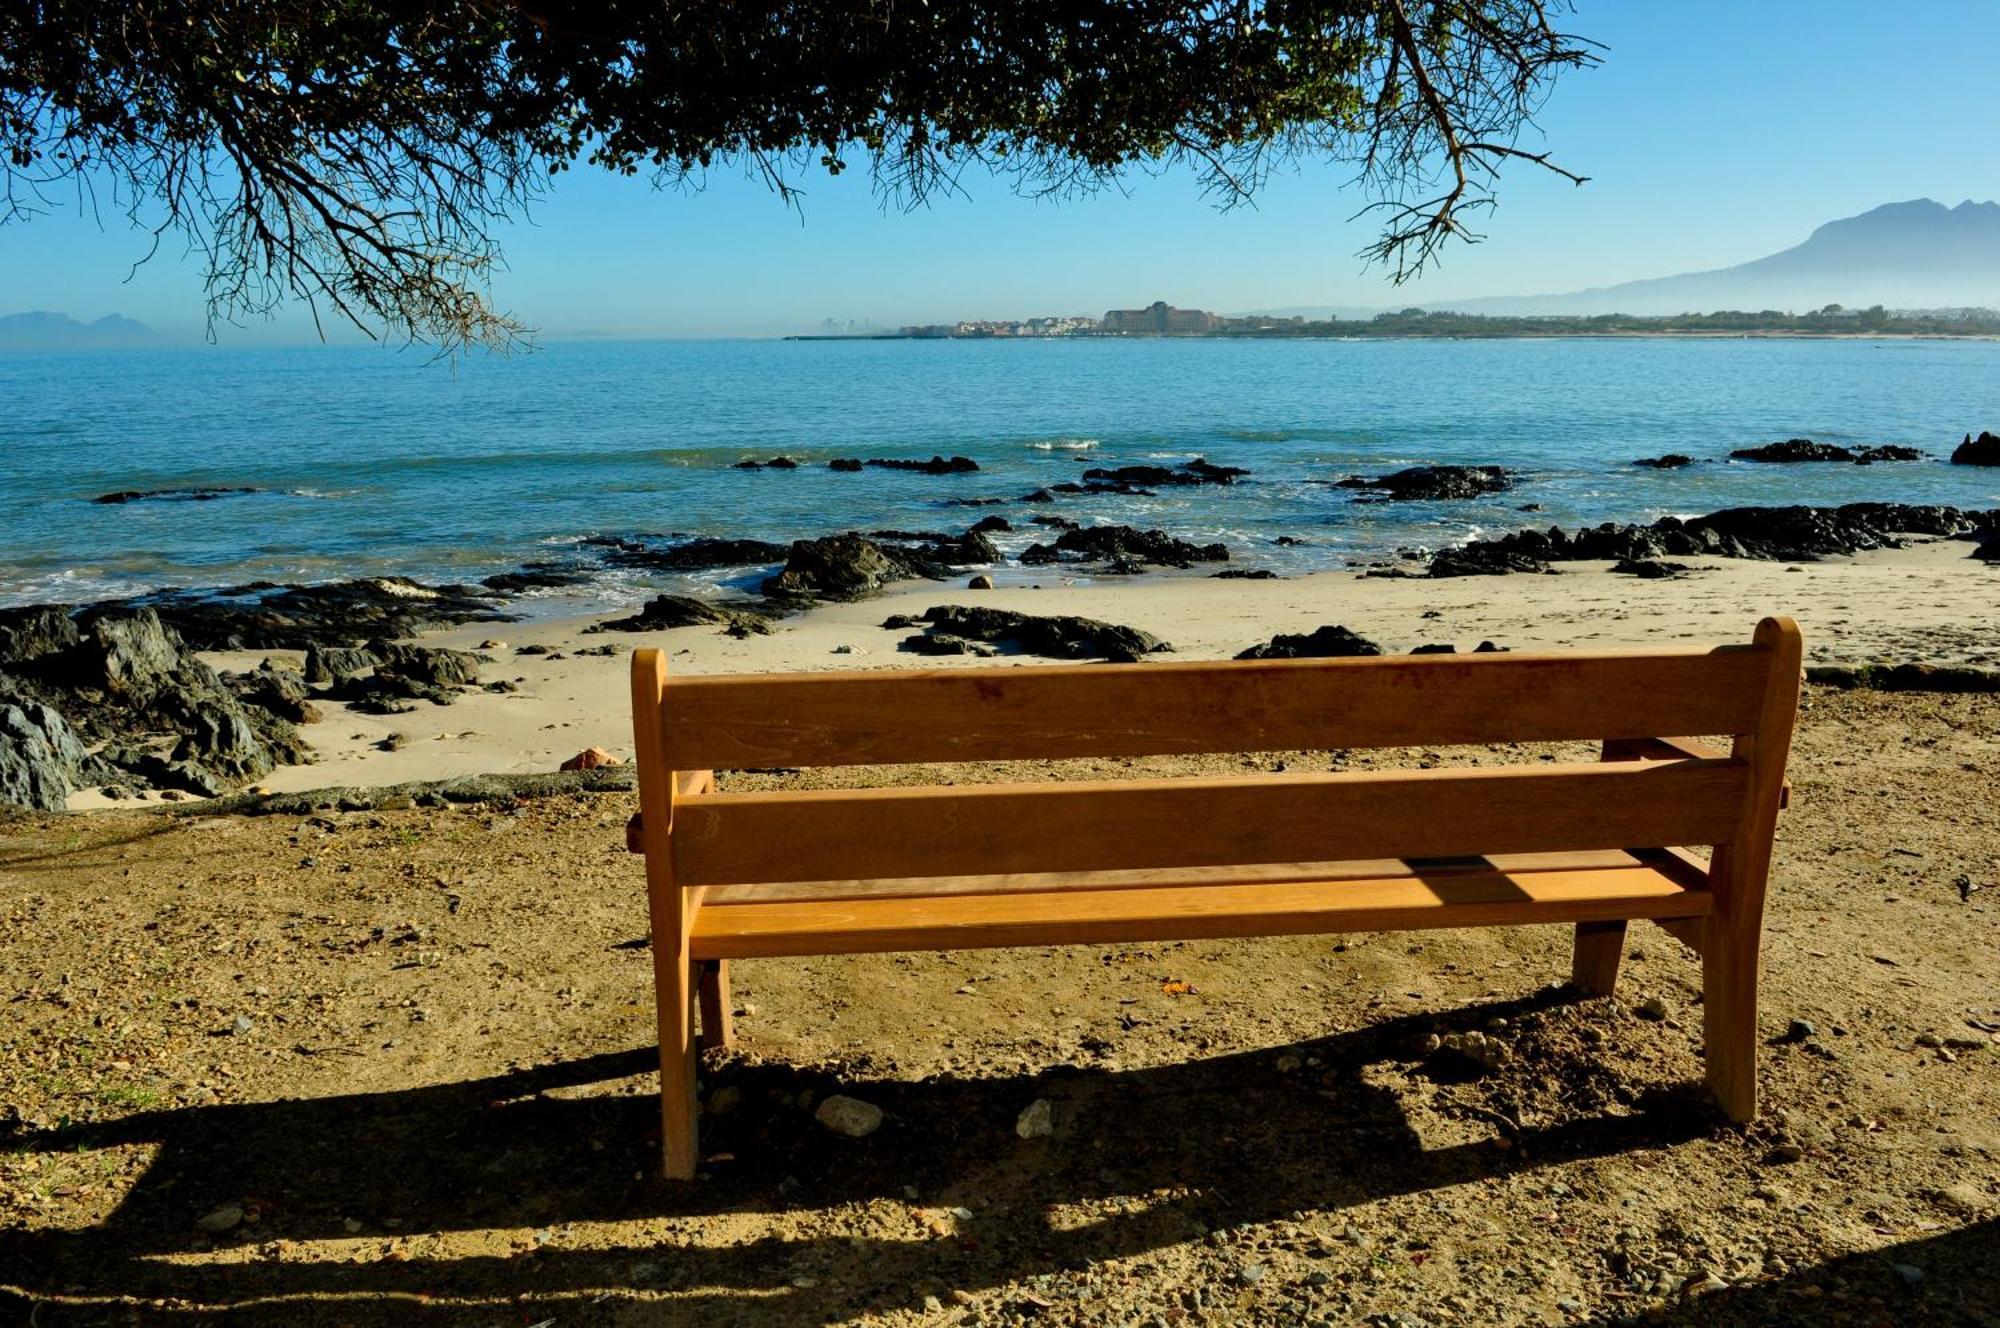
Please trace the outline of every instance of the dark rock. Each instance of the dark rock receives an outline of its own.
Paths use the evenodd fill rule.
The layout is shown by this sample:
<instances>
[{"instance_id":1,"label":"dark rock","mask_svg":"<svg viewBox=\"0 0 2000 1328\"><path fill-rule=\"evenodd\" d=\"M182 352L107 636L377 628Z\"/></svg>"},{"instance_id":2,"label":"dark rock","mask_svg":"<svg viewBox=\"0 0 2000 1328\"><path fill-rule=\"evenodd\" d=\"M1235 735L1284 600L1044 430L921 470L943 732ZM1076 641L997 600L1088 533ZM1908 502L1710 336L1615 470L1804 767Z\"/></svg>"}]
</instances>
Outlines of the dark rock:
<instances>
[{"instance_id":1,"label":"dark rock","mask_svg":"<svg viewBox=\"0 0 2000 1328\"><path fill-rule=\"evenodd\" d=\"M1800 438L1753 447L1733 450L1730 454L1731 458L1768 463L1827 462L1852 462L1856 455L1846 447Z\"/></svg>"},{"instance_id":2,"label":"dark rock","mask_svg":"<svg viewBox=\"0 0 2000 1328\"><path fill-rule=\"evenodd\" d=\"M1990 563L2000 563L2000 534L1991 534L1982 536L1969 556L1974 559Z\"/></svg>"},{"instance_id":3,"label":"dark rock","mask_svg":"<svg viewBox=\"0 0 2000 1328\"><path fill-rule=\"evenodd\" d=\"M1030 503L1050 503L1055 501L1055 495L1047 488L1040 488L1022 496L1020 501Z\"/></svg>"},{"instance_id":4,"label":"dark rock","mask_svg":"<svg viewBox=\"0 0 2000 1328\"><path fill-rule=\"evenodd\" d=\"M1513 473L1496 466L1433 465L1409 468L1374 479L1352 477L1338 482L1338 487L1374 490L1390 501L1447 501L1464 500L1511 489L1514 483Z\"/></svg>"},{"instance_id":5,"label":"dark rock","mask_svg":"<svg viewBox=\"0 0 2000 1328\"><path fill-rule=\"evenodd\" d=\"M1280 535L1271 542L1275 545L1283 547L1311 547L1310 541L1287 535Z\"/></svg>"},{"instance_id":6,"label":"dark rock","mask_svg":"<svg viewBox=\"0 0 2000 1328\"><path fill-rule=\"evenodd\" d=\"M787 470L796 470L800 464L791 458L780 455L765 461L747 459L734 463L733 468L743 470L760 470L764 469Z\"/></svg>"},{"instance_id":7,"label":"dark rock","mask_svg":"<svg viewBox=\"0 0 2000 1328\"><path fill-rule=\"evenodd\" d=\"M1380 646L1353 633L1343 626L1323 626L1308 634L1277 634L1266 644L1251 647L1238 654L1236 659L1279 659L1378 656L1384 653Z\"/></svg>"},{"instance_id":8,"label":"dark rock","mask_svg":"<svg viewBox=\"0 0 2000 1328\"><path fill-rule=\"evenodd\" d=\"M928 634L1005 646L1024 653L1067 659L1103 658L1118 662L1133 662L1148 654L1172 650L1170 645L1142 630L1075 616L1039 616L984 607L936 606L922 614ZM900 648L922 652L927 649L905 641Z\"/></svg>"},{"instance_id":9,"label":"dark rock","mask_svg":"<svg viewBox=\"0 0 2000 1328\"><path fill-rule=\"evenodd\" d=\"M762 594L777 599L849 601L871 596L893 581L935 576L935 569L909 552L889 548L854 532L795 542L790 547L784 568L762 584Z\"/></svg>"},{"instance_id":10,"label":"dark rock","mask_svg":"<svg viewBox=\"0 0 2000 1328\"><path fill-rule=\"evenodd\" d=\"M1011 500L1001 497L984 497L980 498L964 497L953 497L941 500L942 505L949 506L983 507L988 506L1004 505Z\"/></svg>"},{"instance_id":11,"label":"dark rock","mask_svg":"<svg viewBox=\"0 0 2000 1328\"><path fill-rule=\"evenodd\" d=\"M1659 469L1672 469L1685 467L1693 464L1693 458L1684 454L1671 453L1652 458L1635 459L1631 464L1638 466Z\"/></svg>"},{"instance_id":12,"label":"dark rock","mask_svg":"<svg viewBox=\"0 0 2000 1328\"><path fill-rule=\"evenodd\" d=\"M43 702L0 694L0 803L45 811L63 811L69 794L86 782L90 762L82 741L61 714Z\"/></svg>"},{"instance_id":13,"label":"dark rock","mask_svg":"<svg viewBox=\"0 0 2000 1328\"><path fill-rule=\"evenodd\" d=\"M593 625L587 631L593 633L613 631L633 632L656 631L688 626L715 625L727 628L742 627L747 634L769 634L772 630L771 620L764 615L746 610L720 606L687 595L663 594L650 600L634 615Z\"/></svg>"},{"instance_id":14,"label":"dark rock","mask_svg":"<svg viewBox=\"0 0 2000 1328\"><path fill-rule=\"evenodd\" d=\"M609 565L679 571L709 570L726 567L779 563L787 556L787 545L756 540L701 537L679 541L663 547L645 540L598 537L584 543L606 549L604 559Z\"/></svg>"},{"instance_id":15,"label":"dark rock","mask_svg":"<svg viewBox=\"0 0 2000 1328\"><path fill-rule=\"evenodd\" d=\"M1687 573L1693 570L1690 566L1680 563L1647 559L1621 559L1610 570L1616 573L1632 575L1644 579L1664 579Z\"/></svg>"},{"instance_id":16,"label":"dark rock","mask_svg":"<svg viewBox=\"0 0 2000 1328\"><path fill-rule=\"evenodd\" d=\"M222 681L247 705L265 710L293 723L312 723L320 718L319 712L310 702L306 678L296 670L281 668L266 659L257 669L244 673L222 674Z\"/></svg>"},{"instance_id":17,"label":"dark rock","mask_svg":"<svg viewBox=\"0 0 2000 1328\"><path fill-rule=\"evenodd\" d=\"M857 458L838 458L828 461L828 468L836 472L849 473L860 472L863 468L863 462Z\"/></svg>"},{"instance_id":18,"label":"dark rock","mask_svg":"<svg viewBox=\"0 0 2000 1328\"><path fill-rule=\"evenodd\" d=\"M970 458L956 455L949 458L935 455L926 461L892 458L869 458L864 464L871 467L915 472L934 475L975 472L981 468Z\"/></svg>"},{"instance_id":19,"label":"dark rock","mask_svg":"<svg viewBox=\"0 0 2000 1328\"><path fill-rule=\"evenodd\" d=\"M967 588L973 590L990 590L994 588L994 583L991 577L981 573L970 578L967 583Z\"/></svg>"},{"instance_id":20,"label":"dark rock","mask_svg":"<svg viewBox=\"0 0 2000 1328\"><path fill-rule=\"evenodd\" d=\"M1201 562L1228 561L1228 549L1220 543L1200 546L1168 536L1161 530L1140 531L1128 526L1116 525L1066 529L1051 546L1034 544L1019 559L1025 564L1046 564L1065 560L1126 559L1139 564L1185 568Z\"/></svg>"},{"instance_id":21,"label":"dark rock","mask_svg":"<svg viewBox=\"0 0 2000 1328\"><path fill-rule=\"evenodd\" d=\"M1266 568L1249 569L1245 568L1232 568L1210 574L1213 579L1235 579L1258 580L1281 579L1276 572Z\"/></svg>"},{"instance_id":22,"label":"dark rock","mask_svg":"<svg viewBox=\"0 0 2000 1328\"><path fill-rule=\"evenodd\" d=\"M941 532L924 532L897 530L881 530L869 532L868 538L886 542L919 545L917 549L908 552L917 564L933 564L949 567L990 564L1001 561L1000 550L976 527L960 536Z\"/></svg>"},{"instance_id":23,"label":"dark rock","mask_svg":"<svg viewBox=\"0 0 2000 1328\"><path fill-rule=\"evenodd\" d=\"M1858 688L1891 692L2000 693L2000 670L1907 663L1898 665L1838 666L1808 666L1805 677L1811 683L1845 689Z\"/></svg>"},{"instance_id":24,"label":"dark rock","mask_svg":"<svg viewBox=\"0 0 2000 1328\"><path fill-rule=\"evenodd\" d=\"M1412 655L1457 654L1455 645L1450 643L1429 643L1415 646L1408 653Z\"/></svg>"},{"instance_id":25,"label":"dark rock","mask_svg":"<svg viewBox=\"0 0 2000 1328\"><path fill-rule=\"evenodd\" d=\"M502 622L514 619L498 607L494 593L455 586L428 586L403 577L380 577L311 585L257 583L220 589L163 591L98 606L95 611L152 610L194 650L295 649L312 645L356 645L375 638L408 638L433 628L476 622Z\"/></svg>"},{"instance_id":26,"label":"dark rock","mask_svg":"<svg viewBox=\"0 0 2000 1328\"><path fill-rule=\"evenodd\" d=\"M932 656L954 656L973 655L991 657L997 653L992 646L970 641L962 637L946 633L927 633L907 637L899 643L898 649L904 652Z\"/></svg>"},{"instance_id":27,"label":"dark rock","mask_svg":"<svg viewBox=\"0 0 2000 1328\"><path fill-rule=\"evenodd\" d=\"M1793 439L1757 447L1733 450L1731 458L1768 463L1822 462L1850 462L1869 465L1877 462L1916 461L1922 459L1922 453L1916 449L1901 445L1886 444L1856 449L1804 439Z\"/></svg>"},{"instance_id":28,"label":"dark rock","mask_svg":"<svg viewBox=\"0 0 2000 1328\"><path fill-rule=\"evenodd\" d=\"M1145 486L1162 487L1212 484L1229 485L1250 472L1244 468L1213 465L1202 458L1197 458L1176 468L1151 465L1131 465L1114 468L1095 468L1084 471L1083 479L1094 488L1105 486L1121 492L1125 488Z\"/></svg>"},{"instance_id":29,"label":"dark rock","mask_svg":"<svg viewBox=\"0 0 2000 1328\"><path fill-rule=\"evenodd\" d=\"M365 647L349 647L309 645L305 651L304 666L304 682L315 685L334 684L352 676L372 671L379 661L372 651Z\"/></svg>"},{"instance_id":30,"label":"dark rock","mask_svg":"<svg viewBox=\"0 0 2000 1328\"><path fill-rule=\"evenodd\" d=\"M968 534L983 534L991 532L997 532L1004 533L1011 532L1012 526L1006 518L995 515L986 517L973 524L969 529Z\"/></svg>"},{"instance_id":31,"label":"dark rock","mask_svg":"<svg viewBox=\"0 0 2000 1328\"><path fill-rule=\"evenodd\" d=\"M1503 575L1516 572L1546 572L1551 570L1545 562L1529 553L1516 550L1496 549L1483 545L1467 545L1459 548L1442 550L1431 559L1428 576L1435 578L1486 575Z\"/></svg>"},{"instance_id":32,"label":"dark rock","mask_svg":"<svg viewBox=\"0 0 2000 1328\"><path fill-rule=\"evenodd\" d=\"M1081 523L1072 519L1056 515L1038 515L1030 519L1033 524L1061 530L1074 530L1081 528Z\"/></svg>"},{"instance_id":33,"label":"dark rock","mask_svg":"<svg viewBox=\"0 0 2000 1328\"><path fill-rule=\"evenodd\" d=\"M121 491L106 493L95 497L90 501L100 504L124 504L140 501L210 501L225 497L260 493L265 490L246 486L229 487L204 486L143 491Z\"/></svg>"},{"instance_id":34,"label":"dark rock","mask_svg":"<svg viewBox=\"0 0 2000 1328\"><path fill-rule=\"evenodd\" d=\"M565 588L587 583L592 577L581 571L540 568L525 568L520 571L493 575L482 579L480 585L503 594L516 594L527 590Z\"/></svg>"},{"instance_id":35,"label":"dark rock","mask_svg":"<svg viewBox=\"0 0 2000 1328\"><path fill-rule=\"evenodd\" d=\"M1510 647L1501 646L1489 640L1482 640L1474 649L1472 653L1476 654L1491 653L1506 653L1511 651Z\"/></svg>"},{"instance_id":36,"label":"dark rock","mask_svg":"<svg viewBox=\"0 0 2000 1328\"><path fill-rule=\"evenodd\" d=\"M1953 452L1950 459L1951 464L1981 466L2000 466L2000 437L1989 431L1982 431L1976 439L1968 432L1963 441Z\"/></svg>"},{"instance_id":37,"label":"dark rock","mask_svg":"<svg viewBox=\"0 0 2000 1328\"><path fill-rule=\"evenodd\" d=\"M426 685L449 688L470 686L478 682L479 656L472 652L446 648L399 644L378 640L369 646L378 661L377 673L387 671Z\"/></svg>"}]
</instances>

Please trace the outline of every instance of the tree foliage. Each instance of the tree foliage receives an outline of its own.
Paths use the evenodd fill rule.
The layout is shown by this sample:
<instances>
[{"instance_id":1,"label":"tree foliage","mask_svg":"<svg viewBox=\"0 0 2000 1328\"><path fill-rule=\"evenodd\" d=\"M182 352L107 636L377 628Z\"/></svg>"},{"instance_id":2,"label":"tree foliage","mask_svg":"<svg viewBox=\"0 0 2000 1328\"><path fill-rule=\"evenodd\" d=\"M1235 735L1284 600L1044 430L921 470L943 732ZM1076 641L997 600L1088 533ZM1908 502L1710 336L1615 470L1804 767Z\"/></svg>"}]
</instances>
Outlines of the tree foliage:
<instances>
[{"instance_id":1,"label":"tree foliage","mask_svg":"<svg viewBox=\"0 0 2000 1328\"><path fill-rule=\"evenodd\" d=\"M368 331L455 347L508 342L520 329L490 304L496 224L529 206L560 172L580 163L696 188L715 167L750 169L789 200L809 174L865 163L886 203L905 207L956 189L968 166L994 170L1031 195L1069 196L1113 184L1129 171L1192 165L1220 204L1246 200L1273 171L1316 160L1349 167L1385 223L1369 254L1402 278L1422 269L1492 196L1500 165L1517 158L1561 170L1520 140L1557 73L1592 62L1591 44L1557 31L1549 14L1568 0L528 0L215 0L16 0L0 10L0 225L60 206L110 203L161 237L180 235L204 260L212 318L255 316L292 297Z\"/></svg>"}]
</instances>

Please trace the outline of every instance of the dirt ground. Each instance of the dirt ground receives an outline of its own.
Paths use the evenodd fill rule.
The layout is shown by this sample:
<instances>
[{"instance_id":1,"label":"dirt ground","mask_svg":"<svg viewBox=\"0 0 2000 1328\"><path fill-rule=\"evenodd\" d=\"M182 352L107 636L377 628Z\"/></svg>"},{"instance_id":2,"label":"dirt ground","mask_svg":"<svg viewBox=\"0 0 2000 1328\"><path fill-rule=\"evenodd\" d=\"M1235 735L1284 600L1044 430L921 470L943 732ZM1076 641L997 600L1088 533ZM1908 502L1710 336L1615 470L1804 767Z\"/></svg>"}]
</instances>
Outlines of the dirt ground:
<instances>
[{"instance_id":1,"label":"dirt ground","mask_svg":"<svg viewBox=\"0 0 2000 1328\"><path fill-rule=\"evenodd\" d=\"M0 831L0 1322L562 1325L1001 1324L2000 1324L2000 698L1811 692L1793 765L1794 807L1783 821L1765 952L1763 1118L1748 1131L1722 1126L1699 1102L1698 966L1666 932L1635 923L1617 998L1579 1002L1562 991L1570 935L1560 928L745 962L735 966L738 1049L705 1068L705 1176L682 1186L658 1181L652 1018L639 864L622 849L629 796L566 796L493 809L246 818L143 812L25 818ZM1424 1056L1427 1035L1490 1031L1508 1058L1484 1076ZM832 1136L811 1112L832 1091L881 1106L887 1123L862 1141ZM1018 1138L1017 1114L1046 1100L1053 1135ZM1327 754L1249 758L1325 769ZM1075 774L1190 764L1086 763Z\"/></svg>"}]
</instances>

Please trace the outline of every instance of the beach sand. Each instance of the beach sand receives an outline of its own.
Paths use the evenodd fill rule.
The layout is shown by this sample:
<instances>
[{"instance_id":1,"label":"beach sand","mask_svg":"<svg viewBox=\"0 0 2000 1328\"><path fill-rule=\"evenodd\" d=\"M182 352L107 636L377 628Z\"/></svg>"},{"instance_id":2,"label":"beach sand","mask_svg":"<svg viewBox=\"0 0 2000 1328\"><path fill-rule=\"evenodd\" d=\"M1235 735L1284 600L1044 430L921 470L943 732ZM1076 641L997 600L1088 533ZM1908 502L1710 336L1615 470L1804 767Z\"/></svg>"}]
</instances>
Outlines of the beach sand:
<instances>
[{"instance_id":1,"label":"beach sand","mask_svg":"<svg viewBox=\"0 0 2000 1328\"><path fill-rule=\"evenodd\" d=\"M1802 623L1811 663L1920 662L2000 667L2000 570L1969 560L1964 542L1938 541L1801 565L1726 559L1687 560L1697 571L1681 579L1646 580L1610 572L1608 563L1566 563L1558 575L1388 580L1341 572L1265 581L1173 574L1080 581L1051 568L1042 586L971 591L962 580L912 583L875 599L822 607L780 622L773 635L736 640L706 626L660 632L584 634L603 614L461 628L426 636L425 643L475 649L497 639L481 679L516 681L518 693L468 692L448 708L424 704L408 715L372 716L325 704L325 719L301 730L317 756L315 764L279 768L261 783L272 791L383 784L470 774L548 772L586 747L599 746L629 760L631 743L627 675L630 649L654 645L669 651L672 668L698 673L971 666L994 660L919 657L896 649L909 630L883 630L883 619L943 604L979 604L1028 613L1081 615L1145 629L1173 644L1172 659L1223 659L1273 636L1339 623L1395 652L1426 643L1452 643L1467 651L1486 639L1514 649L1667 645L1745 641L1760 616L1783 612ZM297 666L299 651L207 654L218 668L249 669L266 656ZM74 796L72 811L116 806L93 789ZM607 643L619 648L613 657L574 654ZM398 751L377 748L391 734L405 735ZM548 646L550 656L517 654L526 645Z\"/></svg>"}]
</instances>

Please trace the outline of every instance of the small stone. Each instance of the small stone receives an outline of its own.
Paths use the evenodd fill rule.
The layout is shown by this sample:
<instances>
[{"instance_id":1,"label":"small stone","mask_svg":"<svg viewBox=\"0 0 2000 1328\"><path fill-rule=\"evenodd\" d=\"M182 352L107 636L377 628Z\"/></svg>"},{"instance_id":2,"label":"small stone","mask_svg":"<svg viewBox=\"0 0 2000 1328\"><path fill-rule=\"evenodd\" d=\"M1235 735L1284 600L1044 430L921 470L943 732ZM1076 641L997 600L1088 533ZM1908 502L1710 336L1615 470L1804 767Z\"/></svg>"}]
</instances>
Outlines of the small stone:
<instances>
[{"instance_id":1,"label":"small stone","mask_svg":"<svg viewBox=\"0 0 2000 1328\"><path fill-rule=\"evenodd\" d=\"M1572 1314L1581 1314L1585 1308L1582 1302L1574 1297L1562 1297L1556 1301L1557 1307L1564 1312Z\"/></svg>"},{"instance_id":2,"label":"small stone","mask_svg":"<svg viewBox=\"0 0 2000 1328\"><path fill-rule=\"evenodd\" d=\"M862 1138L873 1134L883 1123L884 1113L879 1107L852 1097L837 1094L828 1097L821 1102L814 1114L819 1123L833 1133L850 1138Z\"/></svg>"},{"instance_id":3,"label":"small stone","mask_svg":"<svg viewBox=\"0 0 2000 1328\"><path fill-rule=\"evenodd\" d=\"M243 1223L245 1215L244 1210L239 1204L229 1204L218 1208L199 1219L197 1224L201 1230L214 1234L220 1234L231 1230Z\"/></svg>"},{"instance_id":4,"label":"small stone","mask_svg":"<svg viewBox=\"0 0 2000 1328\"><path fill-rule=\"evenodd\" d=\"M240 1014L233 1019L230 1029L232 1036L243 1036L249 1034L254 1029L254 1023L248 1016Z\"/></svg>"},{"instance_id":5,"label":"small stone","mask_svg":"<svg viewBox=\"0 0 2000 1328\"><path fill-rule=\"evenodd\" d=\"M835 645L830 652L837 655L852 655L857 653L856 649L852 644L843 643Z\"/></svg>"},{"instance_id":6,"label":"small stone","mask_svg":"<svg viewBox=\"0 0 2000 1328\"><path fill-rule=\"evenodd\" d=\"M1671 1014L1670 1008L1664 1000L1657 996L1651 996L1642 1001L1633 1011L1638 1018L1654 1021L1665 1021Z\"/></svg>"},{"instance_id":7,"label":"small stone","mask_svg":"<svg viewBox=\"0 0 2000 1328\"><path fill-rule=\"evenodd\" d=\"M1253 1285L1262 1281L1266 1272L1264 1266L1257 1264L1245 1264L1238 1269L1236 1273L1237 1278L1242 1284Z\"/></svg>"},{"instance_id":8,"label":"small stone","mask_svg":"<svg viewBox=\"0 0 2000 1328\"><path fill-rule=\"evenodd\" d=\"M1919 1286L1924 1281L1924 1273L1922 1269L1914 1265L1905 1263L1896 1263L1891 1266L1896 1275L1905 1285L1913 1288Z\"/></svg>"},{"instance_id":9,"label":"small stone","mask_svg":"<svg viewBox=\"0 0 2000 1328\"><path fill-rule=\"evenodd\" d=\"M621 758L600 747L590 747L563 762L560 767L561 772L589 771L605 766L622 764Z\"/></svg>"},{"instance_id":10,"label":"small stone","mask_svg":"<svg viewBox=\"0 0 2000 1328\"><path fill-rule=\"evenodd\" d=\"M1684 1293L1690 1297L1727 1289L1730 1283L1711 1272L1685 1286Z\"/></svg>"},{"instance_id":11,"label":"small stone","mask_svg":"<svg viewBox=\"0 0 2000 1328\"><path fill-rule=\"evenodd\" d=\"M362 1229L362 1222L350 1216L343 1219L342 1223L343 1229L347 1234L358 1234Z\"/></svg>"},{"instance_id":12,"label":"small stone","mask_svg":"<svg viewBox=\"0 0 2000 1328\"><path fill-rule=\"evenodd\" d=\"M1934 1048L1943 1046L1943 1040L1937 1033L1925 1032L1917 1036L1915 1040L1917 1046L1928 1048Z\"/></svg>"},{"instance_id":13,"label":"small stone","mask_svg":"<svg viewBox=\"0 0 2000 1328\"><path fill-rule=\"evenodd\" d=\"M1786 1164L1795 1163L1803 1159L1804 1153L1803 1149L1799 1144L1792 1142L1781 1142L1773 1147L1767 1155L1766 1160L1774 1164Z\"/></svg>"},{"instance_id":14,"label":"small stone","mask_svg":"<svg viewBox=\"0 0 2000 1328\"><path fill-rule=\"evenodd\" d=\"M508 648L507 642L493 638L488 638L481 641L478 649L487 650L499 650Z\"/></svg>"},{"instance_id":15,"label":"small stone","mask_svg":"<svg viewBox=\"0 0 2000 1328\"><path fill-rule=\"evenodd\" d=\"M1294 1054L1280 1055L1275 1064L1278 1072L1288 1074L1298 1071L1303 1063L1301 1058Z\"/></svg>"},{"instance_id":16,"label":"small stone","mask_svg":"<svg viewBox=\"0 0 2000 1328\"><path fill-rule=\"evenodd\" d=\"M1049 1137L1054 1133L1053 1106L1049 1100L1038 1098L1021 1111L1017 1117L1014 1128L1018 1137L1024 1140Z\"/></svg>"},{"instance_id":17,"label":"small stone","mask_svg":"<svg viewBox=\"0 0 2000 1328\"><path fill-rule=\"evenodd\" d=\"M990 575L980 574L970 578L967 583L967 588L973 590L990 590L994 588L994 584Z\"/></svg>"},{"instance_id":18,"label":"small stone","mask_svg":"<svg viewBox=\"0 0 2000 1328\"><path fill-rule=\"evenodd\" d=\"M1785 1036L1785 1041L1795 1043L1805 1042L1817 1036L1818 1031L1815 1024L1808 1020L1800 1018L1794 1018L1789 1022Z\"/></svg>"},{"instance_id":19,"label":"small stone","mask_svg":"<svg viewBox=\"0 0 2000 1328\"><path fill-rule=\"evenodd\" d=\"M718 1116L728 1114L741 1106L744 1094L741 1088L734 1085L725 1085L714 1090L707 1099L706 1108L709 1114Z\"/></svg>"}]
</instances>

